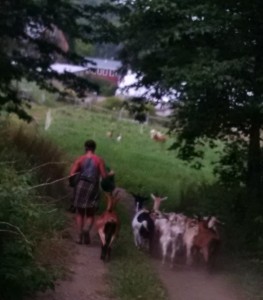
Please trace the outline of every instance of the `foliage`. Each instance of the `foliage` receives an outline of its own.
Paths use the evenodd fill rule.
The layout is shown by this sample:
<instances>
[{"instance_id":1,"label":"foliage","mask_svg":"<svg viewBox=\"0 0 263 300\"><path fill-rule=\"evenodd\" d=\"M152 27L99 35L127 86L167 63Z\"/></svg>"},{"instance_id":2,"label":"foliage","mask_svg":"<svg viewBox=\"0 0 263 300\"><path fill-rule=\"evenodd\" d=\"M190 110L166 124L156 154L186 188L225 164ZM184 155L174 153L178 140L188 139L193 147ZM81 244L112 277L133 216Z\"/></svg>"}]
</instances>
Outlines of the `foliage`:
<instances>
[{"instance_id":1,"label":"foliage","mask_svg":"<svg viewBox=\"0 0 263 300\"><path fill-rule=\"evenodd\" d=\"M31 187L43 182L56 179L64 175L64 164L59 164L63 158L60 151L46 139L40 136L29 125L22 127L11 122L3 122L1 126L0 156L1 160L0 189L0 253L1 257L0 268L0 295L3 300L21 299L37 291L43 291L48 288L53 288L54 281L61 273L63 266L51 259L58 250L65 255L61 247L59 240L55 237L64 227L65 220L53 197L60 195L64 192L64 188L61 184L51 189L37 189ZM45 250L45 259L43 259L43 244L49 244L49 250ZM59 163L55 165L47 165L52 160Z\"/></svg>"},{"instance_id":2,"label":"foliage","mask_svg":"<svg viewBox=\"0 0 263 300\"><path fill-rule=\"evenodd\" d=\"M175 111L171 129L176 131L180 142L186 141L182 151L189 156L193 155L195 141L200 137L217 138L225 140L228 144L228 149L232 148L221 161L230 164L232 174L237 170L237 184L241 184L240 179L246 183L248 196L251 200L247 215L247 221L252 222L263 214L263 203L261 199L262 169L262 158L260 146L260 133L263 123L263 87L262 83L263 61L262 47L263 43L262 24L262 17L263 7L261 2L257 1L234 0L223 3L219 1L150 1L132 0L119 4L124 7L122 19L122 33L124 41L121 57L124 63L131 66L142 78L139 83L149 87L154 86L157 94L161 95L165 91L169 91L175 95L173 103ZM247 156L231 156L237 160L230 160L231 154L235 151L237 143L241 143ZM254 224L250 230L262 231L262 227ZM224 165L222 174L226 175ZM245 160L240 162L241 158Z\"/></svg>"},{"instance_id":3,"label":"foliage","mask_svg":"<svg viewBox=\"0 0 263 300\"><path fill-rule=\"evenodd\" d=\"M123 100L119 99L121 98L115 97L109 97L105 99L102 104L104 108L112 110L120 110L123 106Z\"/></svg>"},{"instance_id":4,"label":"foliage","mask_svg":"<svg viewBox=\"0 0 263 300\"><path fill-rule=\"evenodd\" d=\"M100 42L111 42L115 37L113 24L104 15L114 11L109 3L98 5L94 5L84 2L62 0L54 1L40 1L34 0L20 1L11 1L5 0L1 2L0 23L0 38L1 42L0 53L0 69L2 70L0 76L0 109L9 112L13 112L17 114L21 117L29 120L30 116L25 111L26 102L19 98L17 94L17 87L14 81L21 81L23 78L30 82L34 82L41 88L54 91L55 89L51 82L52 79L61 80L66 87L76 90L80 96L87 89L93 90L98 87L86 79L76 76L70 73L59 74L50 68L51 64L59 60L81 64L85 62L81 56L68 49L68 44L66 40L65 35L83 42L89 44Z\"/></svg>"},{"instance_id":5,"label":"foliage","mask_svg":"<svg viewBox=\"0 0 263 300\"><path fill-rule=\"evenodd\" d=\"M90 81L97 86L98 86L98 90L97 90L99 95L107 97L111 97L114 96L117 89L117 86L111 82L107 80L94 76L92 77L90 77Z\"/></svg>"},{"instance_id":6,"label":"foliage","mask_svg":"<svg viewBox=\"0 0 263 300\"><path fill-rule=\"evenodd\" d=\"M24 296L40 290L45 290L47 287L52 288L54 279L53 271L38 263L36 259L36 249L41 239L52 234L53 230L61 229L63 219L59 218L57 210L48 205L41 204L34 200L37 197L35 192L30 191L30 176L24 175L18 175L14 169L9 167L1 169L0 187L0 221L0 230L2 231L0 235L1 244L0 251L2 258L0 264L0 287L1 299L22 299Z\"/></svg>"},{"instance_id":7,"label":"foliage","mask_svg":"<svg viewBox=\"0 0 263 300\"><path fill-rule=\"evenodd\" d=\"M148 103L147 103L145 99L140 97L135 97L126 101L124 106L129 112L131 116L133 116L134 119L140 123L142 123L146 122L147 118L147 113L152 112L153 112L153 110L152 106Z\"/></svg>"},{"instance_id":8,"label":"foliage","mask_svg":"<svg viewBox=\"0 0 263 300\"><path fill-rule=\"evenodd\" d=\"M77 54L83 56L92 56L94 51L94 46L90 45L92 44L87 44L82 41L78 39L75 42L75 43L74 47Z\"/></svg>"},{"instance_id":9,"label":"foliage","mask_svg":"<svg viewBox=\"0 0 263 300\"><path fill-rule=\"evenodd\" d=\"M29 82L25 80L21 80L23 81L17 83L18 91L19 89L18 97L21 98L20 95L25 95L26 99L25 100L30 102L31 106L35 104L33 103L44 104L51 107L56 105L56 101L58 97L58 93L53 93L46 90L40 88L37 84L33 82Z\"/></svg>"},{"instance_id":10,"label":"foliage","mask_svg":"<svg viewBox=\"0 0 263 300\"><path fill-rule=\"evenodd\" d=\"M0 143L0 147L3 147L2 156L6 155L8 158L11 153L14 161L18 155L18 161L20 161L20 155L24 156L23 166L22 170L31 169L33 173L37 175L38 180L41 182L53 181L63 177L65 173L65 168L67 164L65 160L65 156L61 150L52 142L39 134L38 130L33 126L28 126L19 123L16 125L13 123L5 126L1 130L3 139ZM59 195L65 191L63 183L60 182L54 186L43 187L41 191L52 197Z\"/></svg>"}]
</instances>

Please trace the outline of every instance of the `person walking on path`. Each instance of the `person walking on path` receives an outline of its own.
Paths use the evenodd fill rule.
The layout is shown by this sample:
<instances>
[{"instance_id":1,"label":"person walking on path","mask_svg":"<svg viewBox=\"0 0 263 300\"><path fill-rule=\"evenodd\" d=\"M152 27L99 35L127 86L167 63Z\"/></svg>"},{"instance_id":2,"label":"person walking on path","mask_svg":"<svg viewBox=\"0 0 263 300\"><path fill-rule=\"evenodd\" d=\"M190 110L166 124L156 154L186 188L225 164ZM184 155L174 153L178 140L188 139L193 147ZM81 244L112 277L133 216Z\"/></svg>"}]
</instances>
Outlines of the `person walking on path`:
<instances>
[{"instance_id":1,"label":"person walking on path","mask_svg":"<svg viewBox=\"0 0 263 300\"><path fill-rule=\"evenodd\" d=\"M94 221L95 213L98 207L99 196L100 178L105 178L112 175L113 171L107 173L104 162L102 158L95 154L96 146L95 141L91 140L87 140L84 145L85 147L85 154L76 159L70 171L70 177L74 176L79 172L79 179L76 185L74 200L74 206L76 209L76 219L77 229L79 234L79 238L77 243L82 244L82 243L89 244L90 242L90 237L89 233L93 225Z\"/></svg>"}]
</instances>

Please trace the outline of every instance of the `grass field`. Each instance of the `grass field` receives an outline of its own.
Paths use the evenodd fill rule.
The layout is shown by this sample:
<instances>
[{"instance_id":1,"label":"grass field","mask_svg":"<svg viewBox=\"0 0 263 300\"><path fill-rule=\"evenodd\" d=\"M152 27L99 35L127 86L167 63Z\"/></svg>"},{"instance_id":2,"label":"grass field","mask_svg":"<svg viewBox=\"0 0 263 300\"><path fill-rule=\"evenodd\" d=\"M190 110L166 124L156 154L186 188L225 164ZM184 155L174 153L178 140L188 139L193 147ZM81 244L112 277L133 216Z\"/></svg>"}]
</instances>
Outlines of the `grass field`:
<instances>
[{"instance_id":1,"label":"grass field","mask_svg":"<svg viewBox=\"0 0 263 300\"><path fill-rule=\"evenodd\" d=\"M201 185L205 183L212 183L215 179L212 170L212 162L216 160L218 156L217 151L206 147L202 170L196 170L190 167L190 165L176 158L176 152L167 150L168 146L173 142L172 138L164 145L159 144L150 139L149 131L152 127L145 127L142 135L140 132L140 125L138 124L126 121L117 121L110 115L96 113L92 113L87 110L79 109L72 107L64 107L53 111L52 114L53 121L47 134L73 158L83 153L83 145L85 140L91 138L97 141L98 146L97 153L102 155L106 162L115 171L118 185L123 187L130 191L142 193L148 195L152 192L157 192L168 197L166 207L173 208L179 203L182 193L186 194L196 189ZM107 130L113 130L115 135L122 134L123 138L119 144L115 139L109 139L106 135ZM34 111L35 115L43 121L44 109L40 107L35 107ZM165 133L165 128L161 130Z\"/></svg>"}]
</instances>

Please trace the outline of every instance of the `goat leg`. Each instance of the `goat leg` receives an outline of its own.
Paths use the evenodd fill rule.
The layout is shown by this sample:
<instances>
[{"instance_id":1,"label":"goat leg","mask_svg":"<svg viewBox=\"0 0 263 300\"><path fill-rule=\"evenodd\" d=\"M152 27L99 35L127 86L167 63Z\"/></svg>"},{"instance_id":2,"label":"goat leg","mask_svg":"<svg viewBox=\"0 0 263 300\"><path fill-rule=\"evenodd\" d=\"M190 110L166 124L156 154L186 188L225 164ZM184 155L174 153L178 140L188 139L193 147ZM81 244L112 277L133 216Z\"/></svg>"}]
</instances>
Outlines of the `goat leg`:
<instances>
[{"instance_id":1,"label":"goat leg","mask_svg":"<svg viewBox=\"0 0 263 300\"><path fill-rule=\"evenodd\" d=\"M177 248L175 244L176 243L172 243L172 248L171 255L170 259L171 257L171 262L170 267L173 268L174 266L174 261Z\"/></svg>"},{"instance_id":2,"label":"goat leg","mask_svg":"<svg viewBox=\"0 0 263 300\"><path fill-rule=\"evenodd\" d=\"M186 245L186 257L187 259L186 264L189 266L193 265L192 264L192 256L191 249L192 249L191 245Z\"/></svg>"},{"instance_id":3,"label":"goat leg","mask_svg":"<svg viewBox=\"0 0 263 300\"><path fill-rule=\"evenodd\" d=\"M99 229L98 231L102 245L104 246L106 243L105 235L104 230L104 228Z\"/></svg>"}]
</instances>

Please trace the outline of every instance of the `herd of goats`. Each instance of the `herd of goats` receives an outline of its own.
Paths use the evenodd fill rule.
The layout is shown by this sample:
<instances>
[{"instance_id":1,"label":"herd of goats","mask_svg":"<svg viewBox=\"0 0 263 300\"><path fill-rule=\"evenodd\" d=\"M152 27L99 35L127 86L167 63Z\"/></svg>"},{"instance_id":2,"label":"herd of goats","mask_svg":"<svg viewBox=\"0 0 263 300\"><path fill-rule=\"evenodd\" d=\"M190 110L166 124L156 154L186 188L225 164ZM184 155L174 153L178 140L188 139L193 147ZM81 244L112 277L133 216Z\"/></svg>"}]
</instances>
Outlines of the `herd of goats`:
<instances>
[{"instance_id":1,"label":"herd of goats","mask_svg":"<svg viewBox=\"0 0 263 300\"><path fill-rule=\"evenodd\" d=\"M164 198L150 194L153 201L153 208L150 210L144 207L144 203L148 198L133 194L136 208L132 221L132 228L135 246L140 249L146 249L151 254L161 254L163 265L170 257L170 266L173 267L178 255L185 257L186 265L190 266L202 260L209 270L213 269L220 248L221 242L219 227L221 223L215 216L197 217L189 217L181 213L169 212L169 213L160 211L160 205L167 198ZM119 233L120 225L120 221L117 214L114 210L108 210L98 217L96 223L97 230L102 244L101 251L101 259L105 261L110 259L111 247ZM150 131L150 138L161 143L166 141L167 137L163 134L154 129ZM113 138L113 131L110 131L106 133L109 138ZM119 134L116 139L119 143L123 137Z\"/></svg>"},{"instance_id":2,"label":"herd of goats","mask_svg":"<svg viewBox=\"0 0 263 300\"><path fill-rule=\"evenodd\" d=\"M160 211L160 205L167 197L164 198L150 194L153 201L153 208L150 210L144 207L144 203L148 199L139 195L131 194L134 198L136 210L131 223L134 237L135 246L139 249L145 249L151 254L161 252L162 262L164 265L168 259L168 254L170 259L170 266L173 267L176 260L176 256L183 253L186 260L186 264L190 266L197 262L203 261L209 270L213 269L221 243L219 228L221 223L215 216L203 217L189 217L181 213L169 212L169 213ZM111 247L113 242L118 235L120 226L120 221L115 211L108 211L98 217L98 230L102 244L101 260L109 260Z\"/></svg>"}]
</instances>

